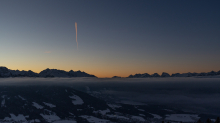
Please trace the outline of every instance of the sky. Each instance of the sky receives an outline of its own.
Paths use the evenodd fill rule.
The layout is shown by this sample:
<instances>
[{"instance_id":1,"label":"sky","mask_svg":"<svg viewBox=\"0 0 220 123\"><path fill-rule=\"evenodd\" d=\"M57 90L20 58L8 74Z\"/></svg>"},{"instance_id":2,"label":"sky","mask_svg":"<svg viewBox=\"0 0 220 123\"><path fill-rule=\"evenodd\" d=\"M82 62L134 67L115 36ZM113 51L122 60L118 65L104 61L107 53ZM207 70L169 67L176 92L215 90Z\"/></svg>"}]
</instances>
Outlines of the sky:
<instances>
[{"instance_id":1,"label":"sky","mask_svg":"<svg viewBox=\"0 0 220 123\"><path fill-rule=\"evenodd\" d=\"M216 0L210 1L197 0L189 1L181 1L171 0L167 1L161 0L137 0L139 1L131 0L67 0L63 1L59 0L1 0L0 3L0 66L5 66L10 69L19 70L31 70L38 73L46 68L55 69L59 69L67 71L72 70L76 71L81 70L99 77L106 77L119 76L126 77L131 74L142 73L149 73L149 74L166 72L170 74L174 73L199 72L220 71L220 47L220 1ZM78 48L77 48L75 23L77 23L77 34Z\"/></svg>"}]
</instances>

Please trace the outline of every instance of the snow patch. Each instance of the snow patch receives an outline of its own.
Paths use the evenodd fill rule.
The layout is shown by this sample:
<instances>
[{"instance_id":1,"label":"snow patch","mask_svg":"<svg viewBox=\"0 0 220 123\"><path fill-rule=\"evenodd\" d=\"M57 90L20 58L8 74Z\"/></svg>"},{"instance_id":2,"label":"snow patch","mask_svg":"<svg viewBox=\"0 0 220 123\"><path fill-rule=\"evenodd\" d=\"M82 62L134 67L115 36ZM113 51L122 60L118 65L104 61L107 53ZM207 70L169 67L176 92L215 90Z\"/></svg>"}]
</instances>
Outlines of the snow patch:
<instances>
[{"instance_id":1,"label":"snow patch","mask_svg":"<svg viewBox=\"0 0 220 123\"><path fill-rule=\"evenodd\" d=\"M143 114L139 114L140 116L144 116L145 118L145 115Z\"/></svg>"},{"instance_id":2,"label":"snow patch","mask_svg":"<svg viewBox=\"0 0 220 123\"><path fill-rule=\"evenodd\" d=\"M78 116L84 118L89 122L92 123L97 123L101 122L102 123L106 123L111 122L109 120L101 119L98 118L93 116L81 115L83 116Z\"/></svg>"},{"instance_id":3,"label":"snow patch","mask_svg":"<svg viewBox=\"0 0 220 123\"><path fill-rule=\"evenodd\" d=\"M60 116L59 118L55 113L53 114L47 115L43 114L39 114L47 121L50 122L60 120Z\"/></svg>"},{"instance_id":4,"label":"snow patch","mask_svg":"<svg viewBox=\"0 0 220 123\"><path fill-rule=\"evenodd\" d=\"M99 113L103 115L104 115L109 112L111 111L108 109L105 110L92 111L94 112L92 113Z\"/></svg>"},{"instance_id":5,"label":"snow patch","mask_svg":"<svg viewBox=\"0 0 220 123\"><path fill-rule=\"evenodd\" d=\"M53 108L57 106L49 103L43 102L45 105L51 107L49 108Z\"/></svg>"},{"instance_id":6,"label":"snow patch","mask_svg":"<svg viewBox=\"0 0 220 123\"><path fill-rule=\"evenodd\" d=\"M98 95L101 94L100 92L96 91L92 91L92 94Z\"/></svg>"},{"instance_id":7,"label":"snow patch","mask_svg":"<svg viewBox=\"0 0 220 123\"><path fill-rule=\"evenodd\" d=\"M0 96L3 98L2 102L1 103L1 107L6 107L5 103L5 99L4 98L7 96L5 95Z\"/></svg>"},{"instance_id":8,"label":"snow patch","mask_svg":"<svg viewBox=\"0 0 220 123\"><path fill-rule=\"evenodd\" d=\"M5 103L5 99L3 99L1 103L1 107L6 107Z\"/></svg>"},{"instance_id":9,"label":"snow patch","mask_svg":"<svg viewBox=\"0 0 220 123\"><path fill-rule=\"evenodd\" d=\"M197 121L200 117L198 117L198 115L184 114L169 114L171 115L166 115L167 117L166 116L165 120L176 121L189 122L193 122Z\"/></svg>"},{"instance_id":10,"label":"snow patch","mask_svg":"<svg viewBox=\"0 0 220 123\"><path fill-rule=\"evenodd\" d=\"M3 98L4 98L7 96L5 95L0 96Z\"/></svg>"},{"instance_id":11,"label":"snow patch","mask_svg":"<svg viewBox=\"0 0 220 123\"><path fill-rule=\"evenodd\" d=\"M134 119L140 121L144 121L146 120L142 117L138 116L132 116L131 119Z\"/></svg>"},{"instance_id":12,"label":"snow patch","mask_svg":"<svg viewBox=\"0 0 220 123\"><path fill-rule=\"evenodd\" d=\"M75 115L73 113L69 112L70 115Z\"/></svg>"},{"instance_id":13,"label":"snow patch","mask_svg":"<svg viewBox=\"0 0 220 123\"><path fill-rule=\"evenodd\" d=\"M161 119L162 117L156 114L148 113L152 115L153 115L155 119Z\"/></svg>"},{"instance_id":14,"label":"snow patch","mask_svg":"<svg viewBox=\"0 0 220 123\"><path fill-rule=\"evenodd\" d=\"M217 120L215 119L209 119L213 122L215 122Z\"/></svg>"},{"instance_id":15,"label":"snow patch","mask_svg":"<svg viewBox=\"0 0 220 123\"><path fill-rule=\"evenodd\" d=\"M173 112L173 110L166 109L162 109L170 112Z\"/></svg>"},{"instance_id":16,"label":"snow patch","mask_svg":"<svg viewBox=\"0 0 220 123\"><path fill-rule=\"evenodd\" d=\"M78 123L76 121L72 120L61 120L57 121L52 122L54 123Z\"/></svg>"},{"instance_id":17,"label":"snow patch","mask_svg":"<svg viewBox=\"0 0 220 123\"><path fill-rule=\"evenodd\" d=\"M27 100L19 95L17 96L23 100Z\"/></svg>"},{"instance_id":18,"label":"snow patch","mask_svg":"<svg viewBox=\"0 0 220 123\"><path fill-rule=\"evenodd\" d=\"M13 115L15 114L10 114L11 116L11 118L7 117L4 118L4 121L16 121L14 122L23 121L27 121L23 114L18 114L18 116Z\"/></svg>"},{"instance_id":19,"label":"snow patch","mask_svg":"<svg viewBox=\"0 0 220 123\"><path fill-rule=\"evenodd\" d=\"M42 106L35 102L33 102L33 106L37 108L38 109L43 109L43 106Z\"/></svg>"},{"instance_id":20,"label":"snow patch","mask_svg":"<svg viewBox=\"0 0 220 123\"><path fill-rule=\"evenodd\" d=\"M137 110L144 112L146 110L140 109Z\"/></svg>"},{"instance_id":21,"label":"snow patch","mask_svg":"<svg viewBox=\"0 0 220 123\"><path fill-rule=\"evenodd\" d=\"M86 91L87 93L91 93L90 89L87 85L86 87Z\"/></svg>"},{"instance_id":22,"label":"snow patch","mask_svg":"<svg viewBox=\"0 0 220 123\"><path fill-rule=\"evenodd\" d=\"M114 115L105 115L110 118L121 119L129 120L130 119L124 116Z\"/></svg>"},{"instance_id":23,"label":"snow patch","mask_svg":"<svg viewBox=\"0 0 220 123\"><path fill-rule=\"evenodd\" d=\"M41 122L40 121L39 119L33 119L35 120L30 120L28 123L30 122L31 123Z\"/></svg>"},{"instance_id":24,"label":"snow patch","mask_svg":"<svg viewBox=\"0 0 220 123\"><path fill-rule=\"evenodd\" d=\"M78 96L76 95L72 95L74 96L68 96L72 99L76 99L71 101L73 102L72 103L75 105L82 105L84 103L82 99Z\"/></svg>"},{"instance_id":25,"label":"snow patch","mask_svg":"<svg viewBox=\"0 0 220 123\"><path fill-rule=\"evenodd\" d=\"M116 108L120 108L122 106L113 104L107 104L108 106L115 110Z\"/></svg>"}]
</instances>

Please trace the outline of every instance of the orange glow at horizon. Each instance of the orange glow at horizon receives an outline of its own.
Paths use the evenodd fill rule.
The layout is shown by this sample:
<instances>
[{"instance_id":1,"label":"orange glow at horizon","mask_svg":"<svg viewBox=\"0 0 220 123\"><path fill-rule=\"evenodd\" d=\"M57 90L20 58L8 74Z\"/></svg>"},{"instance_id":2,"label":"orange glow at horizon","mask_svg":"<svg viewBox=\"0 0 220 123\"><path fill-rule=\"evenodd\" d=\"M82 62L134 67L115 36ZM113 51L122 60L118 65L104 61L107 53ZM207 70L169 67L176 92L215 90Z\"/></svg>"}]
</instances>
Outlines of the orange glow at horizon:
<instances>
[{"instance_id":1,"label":"orange glow at horizon","mask_svg":"<svg viewBox=\"0 0 220 123\"><path fill-rule=\"evenodd\" d=\"M198 69L195 71L192 70L191 72L189 69L189 71L183 69L180 71L174 70L164 71L159 70L158 68L154 70L146 70L142 69L138 70L137 69L133 71L131 69L129 70L126 68L123 69L125 70L117 70L119 71L112 69L105 71L102 70L105 68L95 69L86 69L86 67L85 67L81 69L69 69L66 67L62 69L62 66L61 68L47 67L42 67L36 66L34 70L34 68L32 69L25 67L17 67L13 66L9 67L10 66L4 66L7 67L9 69L13 70L17 70L17 69L21 71L22 70L29 71L27 70L32 70L34 72L39 73L43 70L47 69L47 68L51 69L55 69L67 71L67 72L71 70L75 71L79 71L78 70L86 72L86 73L94 75L99 78L109 78L114 76L127 77L130 75L139 74L139 73L142 74L147 73L151 75L155 73L158 73L160 75L164 72L169 73L171 76L174 73L185 73L192 72L191 73L195 72L198 73L205 72L209 72L213 70L211 69ZM215 72L219 71L219 69L214 69Z\"/></svg>"},{"instance_id":2,"label":"orange glow at horizon","mask_svg":"<svg viewBox=\"0 0 220 123\"><path fill-rule=\"evenodd\" d=\"M172 61L174 62L165 61L159 62L161 61L156 62L152 60L153 61L145 61L137 60L136 62L129 60L120 60L116 63L115 59L100 60L96 57L92 55L83 55L83 53L62 52L54 50L50 53L39 52L39 54L34 54L36 57L32 57L33 53L29 54L21 55L17 54L13 54L9 57L8 55L3 58L0 62L0 66L4 66L12 70L24 70L26 71L31 70L34 72L38 73L48 68L51 69L57 69L67 71L73 70L74 71L78 71L78 70L86 72L86 73L94 75L100 78L111 77L116 76L127 77L132 74L132 75L140 73L141 74L146 73L150 74L157 73L161 75L163 71L170 74L177 73L186 73L191 72L191 73L195 72L199 73L204 72L216 71L220 71L219 60L213 60L208 66L206 61L204 60L198 63L199 62L190 63L192 62L180 62ZM68 57L73 54L76 57ZM61 57L57 58L57 56L58 55ZM42 56L38 58L37 56Z\"/></svg>"}]
</instances>

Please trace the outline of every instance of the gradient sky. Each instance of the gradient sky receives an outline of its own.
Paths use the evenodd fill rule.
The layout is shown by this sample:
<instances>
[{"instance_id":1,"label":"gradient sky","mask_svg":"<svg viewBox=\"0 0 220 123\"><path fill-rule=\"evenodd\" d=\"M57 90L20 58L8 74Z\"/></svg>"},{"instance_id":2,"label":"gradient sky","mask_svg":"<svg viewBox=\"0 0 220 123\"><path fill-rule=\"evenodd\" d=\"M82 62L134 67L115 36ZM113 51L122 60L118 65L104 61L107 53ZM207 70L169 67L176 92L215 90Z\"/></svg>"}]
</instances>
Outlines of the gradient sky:
<instances>
[{"instance_id":1,"label":"gradient sky","mask_svg":"<svg viewBox=\"0 0 220 123\"><path fill-rule=\"evenodd\" d=\"M31 70L37 73L46 68L56 69L60 69L68 71L72 69L75 71L80 70L101 77L111 77L115 75L125 77L131 74L142 73L147 73L151 74L156 72L160 74L163 72L173 73L196 72L207 72L212 70L216 71L220 70L220 0L205 1L201 0L166 0L96 0L0 0L0 66L5 66L10 69ZM75 22L77 22L78 34L78 50L76 40Z\"/></svg>"}]
</instances>

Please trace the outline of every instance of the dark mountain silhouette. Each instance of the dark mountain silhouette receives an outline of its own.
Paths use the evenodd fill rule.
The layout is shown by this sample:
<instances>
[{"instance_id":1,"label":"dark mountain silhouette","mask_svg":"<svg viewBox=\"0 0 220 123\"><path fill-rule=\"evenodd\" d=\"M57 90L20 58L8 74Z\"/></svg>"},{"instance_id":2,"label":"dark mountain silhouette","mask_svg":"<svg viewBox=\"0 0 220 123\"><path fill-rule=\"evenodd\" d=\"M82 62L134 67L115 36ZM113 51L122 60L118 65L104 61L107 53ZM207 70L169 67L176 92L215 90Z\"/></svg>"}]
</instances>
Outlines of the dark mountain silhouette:
<instances>
[{"instance_id":1,"label":"dark mountain silhouette","mask_svg":"<svg viewBox=\"0 0 220 123\"><path fill-rule=\"evenodd\" d=\"M86 72L76 71L70 70L69 72L63 71L65 70L50 69L48 68L40 72L39 74L32 71L31 70L27 71L21 70L23 71L15 70L11 70L6 67L0 67L0 77L4 78L7 77L96 77L96 76L85 73Z\"/></svg>"},{"instance_id":2,"label":"dark mountain silhouette","mask_svg":"<svg viewBox=\"0 0 220 123\"><path fill-rule=\"evenodd\" d=\"M133 75L130 75L126 78L139 78L154 77L191 77L195 76L199 77L208 76L215 76L220 75L220 70L217 72L213 71L205 73L206 72L196 73L189 73L191 72L187 73L181 73L183 74L178 73L175 73L171 75L165 72L164 72L160 75L157 73L153 73L155 74L149 75L148 73L140 74L141 73Z\"/></svg>"}]
</instances>

